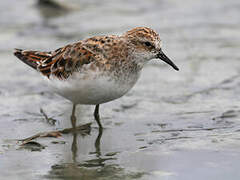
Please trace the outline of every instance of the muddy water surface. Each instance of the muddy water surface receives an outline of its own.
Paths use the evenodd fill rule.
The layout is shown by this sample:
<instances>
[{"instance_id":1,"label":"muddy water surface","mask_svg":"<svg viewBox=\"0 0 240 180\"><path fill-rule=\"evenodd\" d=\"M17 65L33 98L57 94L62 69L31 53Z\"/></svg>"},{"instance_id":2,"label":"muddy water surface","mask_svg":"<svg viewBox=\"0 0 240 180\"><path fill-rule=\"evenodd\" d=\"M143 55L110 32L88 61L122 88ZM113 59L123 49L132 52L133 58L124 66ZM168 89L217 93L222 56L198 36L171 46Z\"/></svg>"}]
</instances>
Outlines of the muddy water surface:
<instances>
[{"instance_id":1,"label":"muddy water surface","mask_svg":"<svg viewBox=\"0 0 240 180\"><path fill-rule=\"evenodd\" d=\"M239 166L240 156L240 65L239 59L240 39L240 3L235 0L214 0L206 2L201 0L150 0L116 1L104 0L100 1L74 0L60 0L61 6L50 5L46 6L31 0L9 0L0 2L0 146L0 179L49 179L92 179L97 180L116 179L127 180L131 179L152 180L166 179L171 180L214 179L223 180L227 179L236 180L240 178ZM118 34L136 26L150 26L161 34L165 53L179 66L180 72L175 71L161 62L154 60L146 66L138 83L127 95L118 100L102 105L100 109L103 124L105 128L102 134L98 132L97 126L92 115L94 106L78 106L77 111L78 124L92 123L89 133L65 134L58 139L50 138L39 138L32 147L22 147L16 143L16 139L24 138L40 132L70 127L71 102L51 93L40 76L30 68L16 59L12 54L13 48L52 50L62 46L93 35Z\"/></svg>"}]
</instances>

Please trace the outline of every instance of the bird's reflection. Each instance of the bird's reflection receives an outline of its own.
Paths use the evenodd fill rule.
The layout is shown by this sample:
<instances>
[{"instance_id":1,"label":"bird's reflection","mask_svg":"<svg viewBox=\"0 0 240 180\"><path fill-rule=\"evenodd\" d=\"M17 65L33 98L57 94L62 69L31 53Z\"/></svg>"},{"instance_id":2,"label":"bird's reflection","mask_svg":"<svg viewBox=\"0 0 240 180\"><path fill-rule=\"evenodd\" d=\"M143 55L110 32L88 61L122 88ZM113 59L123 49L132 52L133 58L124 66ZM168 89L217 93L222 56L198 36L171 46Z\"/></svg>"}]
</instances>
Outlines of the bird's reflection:
<instances>
[{"instance_id":1,"label":"bird's reflection","mask_svg":"<svg viewBox=\"0 0 240 180\"><path fill-rule=\"evenodd\" d=\"M73 139L71 148L72 154L72 158L74 163L76 163L77 153L78 150L77 145L77 134L75 131L73 134Z\"/></svg>"},{"instance_id":2,"label":"bird's reflection","mask_svg":"<svg viewBox=\"0 0 240 180\"><path fill-rule=\"evenodd\" d=\"M94 152L89 152L89 157L92 157L93 153L95 156L88 160L82 160L84 161L79 160L80 154L81 153L79 149L78 142L78 138L88 135L86 133L90 134L92 128L89 128L90 131L84 133L81 131L71 131L73 137L72 144L71 143L72 162L62 162L59 164L52 165L51 169L45 177L52 179L56 178L61 179L73 178L74 179L89 179L116 178L120 179L128 177L128 179L136 179L134 177L141 177L146 173L142 172L133 172L125 171L125 169L118 165L115 160L117 160L116 155L118 153L106 154L104 155L101 149L102 141L103 129L98 129L98 133L96 134L96 138L93 145L95 148ZM86 147L90 150L92 148ZM96 172L96 167L98 169Z\"/></svg>"},{"instance_id":3,"label":"bird's reflection","mask_svg":"<svg viewBox=\"0 0 240 180\"><path fill-rule=\"evenodd\" d=\"M103 132L103 130L101 127L98 132L98 135L95 141L95 148L97 157L101 157L101 140Z\"/></svg>"},{"instance_id":4,"label":"bird's reflection","mask_svg":"<svg viewBox=\"0 0 240 180\"><path fill-rule=\"evenodd\" d=\"M76 131L72 133L73 137L73 139L71 148L72 154L72 159L74 163L77 163L78 147L77 142L78 134ZM98 131L98 134L94 144L95 146L95 151L96 157L101 159L101 140L103 132L104 131L100 128ZM90 134L91 131L87 131L89 132L81 133L80 134L81 136L85 136L87 134L85 133ZM90 128L89 130L91 130Z\"/></svg>"}]
</instances>

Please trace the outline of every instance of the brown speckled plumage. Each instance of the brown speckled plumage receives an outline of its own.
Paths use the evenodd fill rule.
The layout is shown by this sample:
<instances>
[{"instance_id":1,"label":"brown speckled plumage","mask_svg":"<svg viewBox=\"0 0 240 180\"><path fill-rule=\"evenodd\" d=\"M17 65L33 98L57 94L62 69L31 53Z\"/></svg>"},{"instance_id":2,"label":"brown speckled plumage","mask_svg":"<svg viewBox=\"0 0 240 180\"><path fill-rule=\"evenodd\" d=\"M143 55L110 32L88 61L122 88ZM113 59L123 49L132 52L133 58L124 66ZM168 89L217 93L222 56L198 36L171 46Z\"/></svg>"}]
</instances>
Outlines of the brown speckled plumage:
<instances>
[{"instance_id":1,"label":"brown speckled plumage","mask_svg":"<svg viewBox=\"0 0 240 180\"><path fill-rule=\"evenodd\" d=\"M102 128L99 117L99 104L105 103L121 97L131 89L137 81L140 75L141 70L146 63L152 59L156 58L162 60L173 67L176 71L178 68L162 51L160 37L154 30L146 27L138 27L126 32L120 36L111 35L107 36L96 36L71 44L65 46L54 51L46 52L16 49L14 53L19 59L36 70L42 73L42 75L46 77L53 91L73 102L73 113L75 110L75 104L85 104L96 105L94 116L100 128ZM76 120L70 119L74 128L76 125Z\"/></svg>"},{"instance_id":2,"label":"brown speckled plumage","mask_svg":"<svg viewBox=\"0 0 240 180\"><path fill-rule=\"evenodd\" d=\"M154 42L159 39L158 33L149 28L143 27L139 27L126 32L126 33L121 36L116 36L112 35L108 36L100 36L92 37L82 41L76 43L70 44L51 52L30 51L26 50L16 49L14 54L21 60L25 63L29 65L40 72L45 76L49 77L51 76L59 78L57 79L65 80L75 72L81 71L82 67L87 64L91 64L90 68L94 69L99 68L103 70L112 71L117 67L121 66L122 70L126 70L130 68L133 70L138 69L138 65L133 61L131 61L134 51L139 50L150 51L154 49ZM144 46L138 38L145 39L153 43L152 46L148 47Z\"/></svg>"}]
</instances>

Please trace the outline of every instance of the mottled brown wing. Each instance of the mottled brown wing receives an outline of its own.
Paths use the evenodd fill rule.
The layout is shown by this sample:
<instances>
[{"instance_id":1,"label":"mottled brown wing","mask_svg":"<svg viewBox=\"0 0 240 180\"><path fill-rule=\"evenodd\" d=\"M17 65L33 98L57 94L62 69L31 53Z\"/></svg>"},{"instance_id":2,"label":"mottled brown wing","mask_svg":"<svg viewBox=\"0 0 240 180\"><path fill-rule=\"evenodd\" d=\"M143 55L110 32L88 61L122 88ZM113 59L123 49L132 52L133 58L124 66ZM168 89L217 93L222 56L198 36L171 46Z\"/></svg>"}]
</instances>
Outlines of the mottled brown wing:
<instances>
[{"instance_id":1,"label":"mottled brown wing","mask_svg":"<svg viewBox=\"0 0 240 180\"><path fill-rule=\"evenodd\" d=\"M35 69L37 69L37 67L41 61L42 61L51 57L51 56L50 52L45 52L31 51L27 51L19 49L15 49L14 54L17 57L23 62L30 66L31 67Z\"/></svg>"},{"instance_id":2,"label":"mottled brown wing","mask_svg":"<svg viewBox=\"0 0 240 180\"><path fill-rule=\"evenodd\" d=\"M16 49L15 53L14 54L21 60L25 63L37 70L41 72L44 76L51 77L49 76L54 76L61 80L66 79L75 71L79 71L84 64L88 64L94 61L95 61L95 55L91 52L85 48L83 47L81 42L78 42L58 49L52 52L27 51L19 50L21 49Z\"/></svg>"}]
</instances>

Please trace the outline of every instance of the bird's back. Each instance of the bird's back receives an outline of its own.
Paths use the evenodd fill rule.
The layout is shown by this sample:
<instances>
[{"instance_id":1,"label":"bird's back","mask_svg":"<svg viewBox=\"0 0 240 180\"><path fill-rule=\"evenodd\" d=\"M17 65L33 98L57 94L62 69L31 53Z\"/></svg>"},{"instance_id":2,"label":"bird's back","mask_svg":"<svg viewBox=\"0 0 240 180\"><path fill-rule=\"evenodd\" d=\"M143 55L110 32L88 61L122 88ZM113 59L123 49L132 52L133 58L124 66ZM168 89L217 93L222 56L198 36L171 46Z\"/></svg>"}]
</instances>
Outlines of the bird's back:
<instances>
[{"instance_id":1,"label":"bird's back","mask_svg":"<svg viewBox=\"0 0 240 180\"><path fill-rule=\"evenodd\" d=\"M100 104L120 97L130 90L137 80L139 76L137 72L132 73L128 68L136 69L127 59L128 55L128 51L124 40L117 36L97 36L99 37L94 37L72 44L70 44L51 52L32 51L16 49L14 54L22 61L33 68L42 73L42 75L49 79L49 83L53 88L54 91L77 104Z\"/></svg>"}]
</instances>

